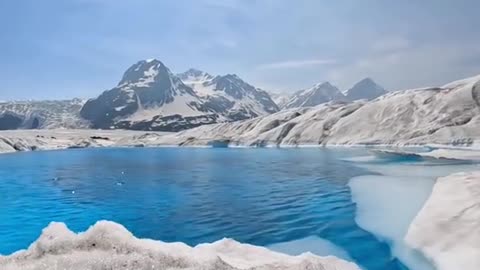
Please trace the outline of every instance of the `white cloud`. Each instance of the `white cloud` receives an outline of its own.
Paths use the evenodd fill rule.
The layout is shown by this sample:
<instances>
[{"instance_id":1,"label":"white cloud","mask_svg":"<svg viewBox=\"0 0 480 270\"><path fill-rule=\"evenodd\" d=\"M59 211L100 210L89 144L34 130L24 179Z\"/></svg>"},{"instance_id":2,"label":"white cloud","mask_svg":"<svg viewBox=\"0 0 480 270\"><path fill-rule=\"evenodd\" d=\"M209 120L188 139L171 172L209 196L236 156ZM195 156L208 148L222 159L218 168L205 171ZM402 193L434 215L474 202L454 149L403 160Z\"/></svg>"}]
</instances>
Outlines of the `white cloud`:
<instances>
[{"instance_id":1,"label":"white cloud","mask_svg":"<svg viewBox=\"0 0 480 270\"><path fill-rule=\"evenodd\" d=\"M265 64L264 64L257 66L257 69L283 69L298 68L302 68L314 66L323 65L334 64L335 62L334 60L330 59L313 59L309 60L295 60L276 62Z\"/></svg>"},{"instance_id":2,"label":"white cloud","mask_svg":"<svg viewBox=\"0 0 480 270\"><path fill-rule=\"evenodd\" d=\"M480 49L474 45L468 45L460 43L450 43L438 44L432 43L421 46L395 51L370 54L344 65L338 66L328 72L326 77L343 88L347 88L357 81L365 77L370 77L378 79L379 83L392 90L430 86L437 86L458 79L460 79L480 73L480 64L466 65L465 63L474 56L480 54Z\"/></svg>"}]
</instances>

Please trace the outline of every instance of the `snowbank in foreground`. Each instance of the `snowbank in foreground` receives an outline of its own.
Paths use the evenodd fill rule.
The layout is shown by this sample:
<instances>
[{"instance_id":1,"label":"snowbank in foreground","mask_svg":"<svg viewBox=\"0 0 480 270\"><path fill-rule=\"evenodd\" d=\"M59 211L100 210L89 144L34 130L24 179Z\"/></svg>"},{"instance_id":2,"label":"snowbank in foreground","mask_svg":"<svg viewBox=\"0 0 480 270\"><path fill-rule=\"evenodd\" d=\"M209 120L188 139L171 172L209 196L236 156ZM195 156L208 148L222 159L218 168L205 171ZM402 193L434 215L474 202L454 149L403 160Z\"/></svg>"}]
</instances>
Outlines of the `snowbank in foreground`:
<instances>
[{"instance_id":1,"label":"snowbank in foreground","mask_svg":"<svg viewBox=\"0 0 480 270\"><path fill-rule=\"evenodd\" d=\"M474 172L470 173L459 173L444 177L438 179L434 187L431 195L422 209L411 224L405 239L409 245L423 252L427 257L431 258L439 270L450 270L454 269L469 270L476 270L480 269L480 172Z\"/></svg>"},{"instance_id":2,"label":"snowbank in foreground","mask_svg":"<svg viewBox=\"0 0 480 270\"><path fill-rule=\"evenodd\" d=\"M72 232L62 223L51 223L43 232L39 239L25 251L21 251L6 257L0 257L1 270L15 270L19 269L28 270L65 269L73 270L102 269L199 269L203 270L268 269L300 270L305 269L332 270L361 270L356 265L333 257L319 257L309 253L294 257L271 251L265 248L239 243L230 239L224 239L211 244L202 244L193 248L181 243L165 243L158 241L136 238L122 226L113 222L101 221L84 233L76 234Z\"/></svg>"}]
</instances>

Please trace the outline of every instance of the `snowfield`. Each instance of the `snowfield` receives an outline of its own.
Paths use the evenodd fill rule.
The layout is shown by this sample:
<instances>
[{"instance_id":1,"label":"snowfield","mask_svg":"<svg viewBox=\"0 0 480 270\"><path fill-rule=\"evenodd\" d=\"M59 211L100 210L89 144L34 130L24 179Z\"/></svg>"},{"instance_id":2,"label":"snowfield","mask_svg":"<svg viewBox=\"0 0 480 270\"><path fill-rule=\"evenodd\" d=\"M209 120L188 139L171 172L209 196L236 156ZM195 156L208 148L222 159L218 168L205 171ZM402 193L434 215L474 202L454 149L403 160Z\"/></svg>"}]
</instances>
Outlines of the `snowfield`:
<instances>
[{"instance_id":1,"label":"snowfield","mask_svg":"<svg viewBox=\"0 0 480 270\"><path fill-rule=\"evenodd\" d=\"M305 270L309 269L330 270L361 270L356 265L331 256L321 257L308 253L297 256L290 256L271 251L265 248L239 243L230 239L224 239L211 244L202 244L192 248L182 243L167 243L145 239L136 238L122 226L112 222L100 221L84 233L76 234L71 231L62 223L51 223L43 232L39 239L26 250L4 257L0 256L1 270L34 270L57 269L82 270L87 269L145 269L150 269L231 270L241 269L276 270Z\"/></svg>"}]
</instances>

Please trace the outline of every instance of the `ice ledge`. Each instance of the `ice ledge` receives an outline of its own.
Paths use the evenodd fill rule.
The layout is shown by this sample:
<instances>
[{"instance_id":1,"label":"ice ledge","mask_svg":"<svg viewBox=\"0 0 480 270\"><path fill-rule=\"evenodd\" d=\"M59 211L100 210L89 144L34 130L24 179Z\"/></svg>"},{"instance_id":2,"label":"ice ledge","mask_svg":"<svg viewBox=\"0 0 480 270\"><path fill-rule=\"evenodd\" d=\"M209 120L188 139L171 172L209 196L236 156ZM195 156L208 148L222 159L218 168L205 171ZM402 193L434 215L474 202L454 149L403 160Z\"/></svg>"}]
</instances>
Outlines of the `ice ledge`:
<instances>
[{"instance_id":1,"label":"ice ledge","mask_svg":"<svg viewBox=\"0 0 480 270\"><path fill-rule=\"evenodd\" d=\"M271 269L298 270L307 269L330 270L359 270L361 269L352 263L341 260L335 257L321 257L308 253L297 256L290 256L271 251L265 248L239 243L230 239L225 239L209 244L202 244L192 248L182 243L167 243L145 239L138 239L122 226L114 222L100 221L83 233L76 234L68 229L64 223L52 223L44 229L39 239L26 250L4 257L0 256L0 263L2 270L24 269L22 270L67 269L71 270L100 269L199 269L203 270L212 269L230 270L243 269L252 269L267 270Z\"/></svg>"},{"instance_id":2,"label":"ice ledge","mask_svg":"<svg viewBox=\"0 0 480 270\"><path fill-rule=\"evenodd\" d=\"M469 270L476 270L480 269L480 171L468 173L459 173L444 177L438 179L434 187L431 195L422 209L411 224L407 233L406 240L409 245L421 251L432 260L439 270L450 270L454 269Z\"/></svg>"}]
</instances>

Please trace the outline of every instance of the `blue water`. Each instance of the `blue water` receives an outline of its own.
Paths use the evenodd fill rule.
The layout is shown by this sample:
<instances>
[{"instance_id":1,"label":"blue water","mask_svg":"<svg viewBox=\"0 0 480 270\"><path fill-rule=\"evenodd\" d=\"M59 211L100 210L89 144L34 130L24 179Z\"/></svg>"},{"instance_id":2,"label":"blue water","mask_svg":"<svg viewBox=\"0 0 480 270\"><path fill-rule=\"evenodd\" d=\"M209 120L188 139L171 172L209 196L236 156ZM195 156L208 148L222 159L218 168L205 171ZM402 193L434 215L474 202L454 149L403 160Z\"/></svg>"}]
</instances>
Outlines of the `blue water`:
<instances>
[{"instance_id":1,"label":"blue water","mask_svg":"<svg viewBox=\"0 0 480 270\"><path fill-rule=\"evenodd\" d=\"M91 149L21 153L0 155L0 254L6 254L28 247L51 221L65 222L73 231L84 231L98 220L111 220L122 224L138 237L158 239L165 241L181 241L191 245L230 237L242 242L267 246L272 244L316 236L327 240L345 250L353 260L368 270L391 270L408 269L392 256L388 245L377 240L375 236L357 226L355 222L355 206L352 202L347 184L350 178L368 173L341 158L364 153L342 150L314 149L229 149L175 148L137 149Z\"/></svg>"}]
</instances>

